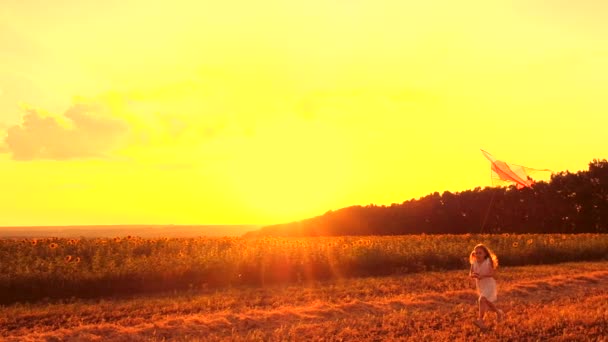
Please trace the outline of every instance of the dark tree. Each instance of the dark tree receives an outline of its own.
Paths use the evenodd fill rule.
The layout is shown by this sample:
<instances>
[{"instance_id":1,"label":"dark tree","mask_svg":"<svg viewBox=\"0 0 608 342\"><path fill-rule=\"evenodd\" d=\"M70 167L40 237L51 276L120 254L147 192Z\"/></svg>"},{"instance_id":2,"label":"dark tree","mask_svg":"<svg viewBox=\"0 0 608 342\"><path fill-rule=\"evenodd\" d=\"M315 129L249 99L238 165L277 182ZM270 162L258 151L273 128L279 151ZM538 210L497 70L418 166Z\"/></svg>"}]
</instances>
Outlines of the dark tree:
<instances>
[{"instance_id":1,"label":"dark tree","mask_svg":"<svg viewBox=\"0 0 608 342\"><path fill-rule=\"evenodd\" d=\"M388 206L379 206L371 204L367 206L354 206L328 212L321 216L290 223L268 226L254 232L250 232L245 236L311 236L360 235L435 234L450 234L478 233L482 231L486 233L608 233L608 161L594 159L589 165L589 170L572 173L567 171L553 174L549 182L537 182L531 188L517 189L513 186L477 188L457 193L445 192L441 195L437 192L423 197Z\"/></svg>"}]
</instances>

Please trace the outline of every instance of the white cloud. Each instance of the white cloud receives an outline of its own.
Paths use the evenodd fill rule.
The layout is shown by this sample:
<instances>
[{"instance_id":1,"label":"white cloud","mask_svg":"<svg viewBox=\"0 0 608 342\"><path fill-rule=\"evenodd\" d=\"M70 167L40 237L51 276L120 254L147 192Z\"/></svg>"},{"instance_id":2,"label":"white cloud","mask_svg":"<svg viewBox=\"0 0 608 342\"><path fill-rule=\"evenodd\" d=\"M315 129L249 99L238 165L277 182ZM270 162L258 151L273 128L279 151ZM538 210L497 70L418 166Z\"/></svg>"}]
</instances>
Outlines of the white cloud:
<instances>
[{"instance_id":1,"label":"white cloud","mask_svg":"<svg viewBox=\"0 0 608 342\"><path fill-rule=\"evenodd\" d=\"M64 125L56 118L42 115L36 110L32 109L28 110L21 123L10 127L6 131L4 152L0 146L0 152L11 153L13 160L32 160L39 159L62 160L97 157L104 157L119 145L128 128L125 122L95 113L98 109L92 106L81 104L76 104L67 110L61 118L65 120L68 125Z\"/></svg>"}]
</instances>

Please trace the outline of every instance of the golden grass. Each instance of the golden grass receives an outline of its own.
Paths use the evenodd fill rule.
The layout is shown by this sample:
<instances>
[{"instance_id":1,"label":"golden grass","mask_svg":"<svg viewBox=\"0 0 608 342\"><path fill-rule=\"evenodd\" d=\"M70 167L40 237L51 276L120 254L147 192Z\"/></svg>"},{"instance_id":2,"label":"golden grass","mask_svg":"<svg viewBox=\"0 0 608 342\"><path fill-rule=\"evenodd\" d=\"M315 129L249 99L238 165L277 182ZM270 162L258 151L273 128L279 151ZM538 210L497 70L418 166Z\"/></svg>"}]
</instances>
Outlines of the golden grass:
<instances>
[{"instance_id":1,"label":"golden grass","mask_svg":"<svg viewBox=\"0 0 608 342\"><path fill-rule=\"evenodd\" d=\"M476 311L476 295L471 282L467 278L467 270L426 272L407 275L372 278L345 279L298 286L269 286L262 288L242 287L217 290L199 290L173 295L144 296L111 300L74 300L62 303L17 304L0 308L0 337L7 341L62 341L67 340L90 341L217 341L221 340L242 341L418 341L501 340L524 341L548 340L557 341L602 341L608 334L608 261L502 268L497 276L499 285L499 304L507 314L507 320L499 326L492 315L488 320L491 330L482 333L471 323Z\"/></svg>"}]
</instances>

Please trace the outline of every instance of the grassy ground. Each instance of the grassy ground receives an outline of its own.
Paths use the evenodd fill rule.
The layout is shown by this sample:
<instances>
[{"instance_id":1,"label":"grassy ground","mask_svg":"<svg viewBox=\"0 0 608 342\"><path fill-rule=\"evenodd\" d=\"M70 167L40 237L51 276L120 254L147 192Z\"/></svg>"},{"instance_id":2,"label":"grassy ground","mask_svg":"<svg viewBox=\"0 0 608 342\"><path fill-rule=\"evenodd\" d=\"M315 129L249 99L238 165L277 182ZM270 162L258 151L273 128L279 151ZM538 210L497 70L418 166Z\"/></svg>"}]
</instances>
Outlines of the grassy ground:
<instances>
[{"instance_id":1,"label":"grassy ground","mask_svg":"<svg viewBox=\"0 0 608 342\"><path fill-rule=\"evenodd\" d=\"M471 323L476 311L476 295L472 284L466 276L468 270L428 272L399 276L334 280L323 283L317 282L295 286L237 287L215 290L199 290L181 293L99 300L75 300L59 303L16 304L0 308L0 339L8 341L212 341L216 340L249 341L350 341L354 340L373 341L409 340L416 341L500 340L517 341L553 340L558 341L607 341L608 331L608 261L501 268L497 277L499 285L499 304L507 314L506 321L499 325L492 314L486 317L490 330L482 332Z\"/></svg>"}]
</instances>

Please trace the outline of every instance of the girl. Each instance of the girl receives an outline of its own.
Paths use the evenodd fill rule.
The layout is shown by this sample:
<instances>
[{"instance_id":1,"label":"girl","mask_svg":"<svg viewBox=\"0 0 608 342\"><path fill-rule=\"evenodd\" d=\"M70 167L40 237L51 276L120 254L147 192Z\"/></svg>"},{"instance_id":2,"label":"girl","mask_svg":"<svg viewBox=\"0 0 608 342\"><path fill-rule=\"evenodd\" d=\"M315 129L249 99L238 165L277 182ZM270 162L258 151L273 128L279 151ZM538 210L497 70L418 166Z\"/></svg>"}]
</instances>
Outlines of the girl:
<instances>
[{"instance_id":1,"label":"girl","mask_svg":"<svg viewBox=\"0 0 608 342\"><path fill-rule=\"evenodd\" d=\"M494 271L498 264L497 258L484 244L479 244L474 247L469 259L471 266L469 276L476 280L476 285L479 295L478 303L479 307L479 314L478 319L474 322L479 328L484 329L487 327L483 324L483 319L488 309L496 313L498 322L502 321L504 317L504 312L496 307L494 303L497 298L497 292L495 279L493 277Z\"/></svg>"}]
</instances>

